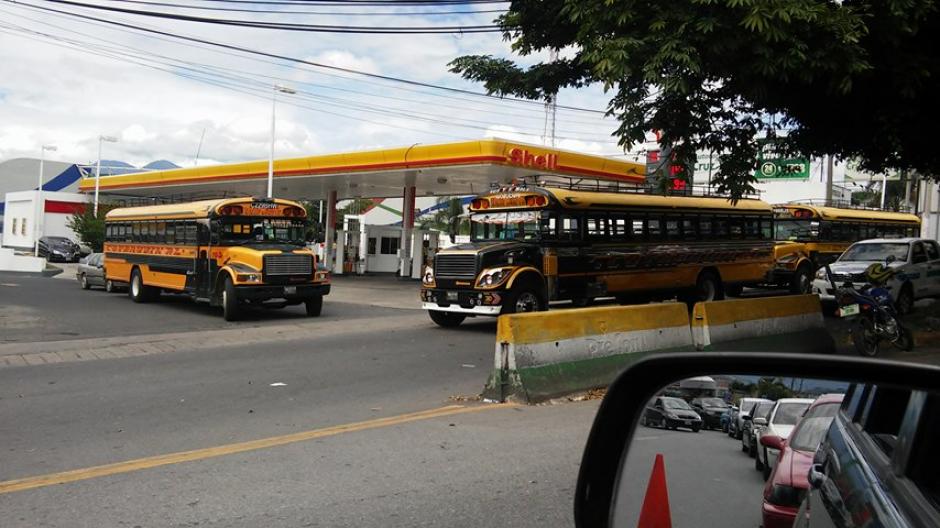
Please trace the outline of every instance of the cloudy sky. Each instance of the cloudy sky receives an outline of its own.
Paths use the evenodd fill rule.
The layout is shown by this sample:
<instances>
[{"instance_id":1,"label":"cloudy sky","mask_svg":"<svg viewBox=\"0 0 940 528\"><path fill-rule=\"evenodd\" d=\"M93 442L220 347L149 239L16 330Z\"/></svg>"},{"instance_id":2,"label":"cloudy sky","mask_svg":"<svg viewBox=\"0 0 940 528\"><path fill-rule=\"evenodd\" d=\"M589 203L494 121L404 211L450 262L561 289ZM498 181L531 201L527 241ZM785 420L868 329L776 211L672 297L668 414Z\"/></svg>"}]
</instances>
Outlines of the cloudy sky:
<instances>
[{"instance_id":1,"label":"cloudy sky","mask_svg":"<svg viewBox=\"0 0 940 528\"><path fill-rule=\"evenodd\" d=\"M482 87L464 81L447 71L447 62L466 53L512 56L500 33L427 35L332 34L229 27L102 12L36 0L13 4L0 0L0 160L38 156L41 144L54 144L59 148L52 158L81 163L96 160L99 134L117 136L118 143L105 143L103 158L124 160L138 166L159 158L192 167L199 149L198 165L266 158L270 144L271 96L275 82L296 89L297 95L278 94L276 156L284 157L495 136L542 144L544 112L540 105L497 100L396 83L213 48L23 7L23 3L63 10L335 66L440 85L482 91ZM438 11L501 9L504 3L429 8L347 7L301 5L278 8L330 14L204 12L138 4L136 8L214 17L328 25L408 26L487 25L496 14L355 16L347 13ZM556 135L558 147L601 154L622 153L609 135L616 125L599 114L559 109ZM599 87L561 93L559 104L603 111L607 100ZM116 2L86 2L115 7ZM544 59L530 56L525 62Z\"/></svg>"}]
</instances>

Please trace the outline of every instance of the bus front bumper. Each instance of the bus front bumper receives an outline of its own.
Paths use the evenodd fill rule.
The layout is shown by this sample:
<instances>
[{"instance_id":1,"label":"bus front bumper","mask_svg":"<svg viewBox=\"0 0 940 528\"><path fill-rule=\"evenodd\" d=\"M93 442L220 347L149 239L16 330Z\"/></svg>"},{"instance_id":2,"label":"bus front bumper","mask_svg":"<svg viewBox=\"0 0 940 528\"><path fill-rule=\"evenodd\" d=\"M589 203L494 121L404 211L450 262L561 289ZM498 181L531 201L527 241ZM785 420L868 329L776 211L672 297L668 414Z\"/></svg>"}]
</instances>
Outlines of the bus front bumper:
<instances>
[{"instance_id":1,"label":"bus front bumper","mask_svg":"<svg viewBox=\"0 0 940 528\"><path fill-rule=\"evenodd\" d=\"M502 309L501 304L505 292L466 290L450 290L422 288L420 295L423 309L430 310L478 315L495 316L499 315Z\"/></svg>"},{"instance_id":2,"label":"bus front bumper","mask_svg":"<svg viewBox=\"0 0 940 528\"><path fill-rule=\"evenodd\" d=\"M235 286L237 299L251 301L263 301L271 299L285 299L288 301L301 301L320 296L324 296L330 294L330 283L322 284L272 285L246 286Z\"/></svg>"}]
</instances>

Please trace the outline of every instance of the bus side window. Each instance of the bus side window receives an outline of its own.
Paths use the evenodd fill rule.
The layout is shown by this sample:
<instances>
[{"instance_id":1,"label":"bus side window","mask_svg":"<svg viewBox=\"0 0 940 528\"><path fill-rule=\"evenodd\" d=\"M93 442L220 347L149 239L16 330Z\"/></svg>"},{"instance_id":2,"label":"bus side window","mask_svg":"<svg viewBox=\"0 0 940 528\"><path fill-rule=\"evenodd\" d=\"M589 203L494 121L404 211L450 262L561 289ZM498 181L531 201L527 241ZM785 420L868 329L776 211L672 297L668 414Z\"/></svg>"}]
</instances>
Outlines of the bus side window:
<instances>
[{"instance_id":1,"label":"bus side window","mask_svg":"<svg viewBox=\"0 0 940 528\"><path fill-rule=\"evenodd\" d=\"M825 221L827 222L820 222L819 233L819 239L823 241L829 241L833 240L833 226L832 222Z\"/></svg>"},{"instance_id":2,"label":"bus side window","mask_svg":"<svg viewBox=\"0 0 940 528\"><path fill-rule=\"evenodd\" d=\"M167 244L176 244L176 235L175 237L176 229L176 222L166 222L165 240Z\"/></svg>"},{"instance_id":3,"label":"bus side window","mask_svg":"<svg viewBox=\"0 0 940 528\"><path fill-rule=\"evenodd\" d=\"M762 218L760 222L761 230L761 234L760 238L763 240L769 240L773 239L773 219L769 217L765 218Z\"/></svg>"},{"instance_id":4,"label":"bus side window","mask_svg":"<svg viewBox=\"0 0 940 528\"><path fill-rule=\"evenodd\" d=\"M576 241L581 239L579 218L576 216L570 216L566 215L561 217L561 221L559 238L563 240Z\"/></svg>"},{"instance_id":5,"label":"bus side window","mask_svg":"<svg viewBox=\"0 0 940 528\"><path fill-rule=\"evenodd\" d=\"M141 222L141 242L150 242L150 234L151 222Z\"/></svg>"},{"instance_id":6,"label":"bus side window","mask_svg":"<svg viewBox=\"0 0 940 528\"><path fill-rule=\"evenodd\" d=\"M712 238L713 234L713 226L714 218L711 216L703 216L699 218L699 234L700 238L704 239L708 239Z\"/></svg>"},{"instance_id":7,"label":"bus side window","mask_svg":"<svg viewBox=\"0 0 940 528\"><path fill-rule=\"evenodd\" d=\"M681 238L680 225L680 221L678 217L672 216L668 216L663 220L664 224L664 229L666 236L667 240L677 240Z\"/></svg>"},{"instance_id":8,"label":"bus side window","mask_svg":"<svg viewBox=\"0 0 940 528\"><path fill-rule=\"evenodd\" d=\"M761 235L760 224L760 219L757 217L749 217L745 219L745 237L749 239L759 239Z\"/></svg>"},{"instance_id":9,"label":"bus side window","mask_svg":"<svg viewBox=\"0 0 940 528\"><path fill-rule=\"evenodd\" d=\"M613 240L621 241L626 240L628 236L627 229L627 219L624 215L615 214L610 216L610 235Z\"/></svg>"},{"instance_id":10,"label":"bus side window","mask_svg":"<svg viewBox=\"0 0 940 528\"><path fill-rule=\"evenodd\" d=\"M638 240L646 240L646 221L642 219L638 218L633 218L631 222L631 238Z\"/></svg>"},{"instance_id":11,"label":"bus side window","mask_svg":"<svg viewBox=\"0 0 940 528\"><path fill-rule=\"evenodd\" d=\"M106 224L105 236L105 240L109 242L113 240L114 232L114 225L112 224L108 224L107 226Z\"/></svg>"},{"instance_id":12,"label":"bus side window","mask_svg":"<svg viewBox=\"0 0 940 528\"><path fill-rule=\"evenodd\" d=\"M729 236L730 232L729 223L729 218L716 218L714 226L714 236L718 238L724 238Z\"/></svg>"},{"instance_id":13,"label":"bus side window","mask_svg":"<svg viewBox=\"0 0 940 528\"><path fill-rule=\"evenodd\" d=\"M660 241L663 239L662 232L662 219L659 217L651 216L647 222L647 233L649 241Z\"/></svg>"},{"instance_id":14,"label":"bus side window","mask_svg":"<svg viewBox=\"0 0 940 528\"><path fill-rule=\"evenodd\" d=\"M588 238L596 240L602 240L606 239L608 235L607 230L607 219L605 216L597 215L589 215L586 220L586 223Z\"/></svg>"},{"instance_id":15,"label":"bus side window","mask_svg":"<svg viewBox=\"0 0 940 528\"><path fill-rule=\"evenodd\" d=\"M140 242L141 225L140 222L131 222L132 230L130 240L132 242Z\"/></svg>"},{"instance_id":16,"label":"bus side window","mask_svg":"<svg viewBox=\"0 0 940 528\"><path fill-rule=\"evenodd\" d=\"M543 212L540 221L539 227L540 235L543 240L550 240L556 238L556 233L557 223L555 214L547 212Z\"/></svg>"},{"instance_id":17,"label":"bus side window","mask_svg":"<svg viewBox=\"0 0 940 528\"><path fill-rule=\"evenodd\" d=\"M686 218L682 220L682 238L689 240L693 240L697 238L697 233L695 227L697 222L695 218Z\"/></svg>"},{"instance_id":18,"label":"bus side window","mask_svg":"<svg viewBox=\"0 0 940 528\"><path fill-rule=\"evenodd\" d=\"M154 225L154 233L153 241L161 244L165 243L166 235L166 222L156 222Z\"/></svg>"}]
</instances>

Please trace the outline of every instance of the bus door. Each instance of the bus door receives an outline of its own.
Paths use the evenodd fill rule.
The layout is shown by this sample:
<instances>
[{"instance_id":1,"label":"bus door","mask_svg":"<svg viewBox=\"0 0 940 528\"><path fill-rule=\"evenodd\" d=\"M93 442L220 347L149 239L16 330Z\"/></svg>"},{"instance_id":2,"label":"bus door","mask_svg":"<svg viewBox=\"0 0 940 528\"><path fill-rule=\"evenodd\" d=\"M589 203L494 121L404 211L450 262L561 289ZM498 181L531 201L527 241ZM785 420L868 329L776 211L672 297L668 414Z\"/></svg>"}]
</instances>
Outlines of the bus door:
<instances>
[{"instance_id":1,"label":"bus door","mask_svg":"<svg viewBox=\"0 0 940 528\"><path fill-rule=\"evenodd\" d=\"M194 282L196 293L196 297L203 298L209 298L211 294L211 282L210 255L211 249L208 225L207 223L197 222L197 248L194 269L195 278Z\"/></svg>"}]
</instances>

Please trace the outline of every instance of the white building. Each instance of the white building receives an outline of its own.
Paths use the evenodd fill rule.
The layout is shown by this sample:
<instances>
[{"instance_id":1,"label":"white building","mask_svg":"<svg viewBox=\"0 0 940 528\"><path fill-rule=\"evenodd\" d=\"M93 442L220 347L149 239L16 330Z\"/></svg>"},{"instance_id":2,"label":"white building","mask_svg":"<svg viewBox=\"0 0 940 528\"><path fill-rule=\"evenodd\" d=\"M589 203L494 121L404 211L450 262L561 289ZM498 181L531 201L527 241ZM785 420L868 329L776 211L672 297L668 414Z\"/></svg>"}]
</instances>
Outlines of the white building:
<instances>
[{"instance_id":1,"label":"white building","mask_svg":"<svg viewBox=\"0 0 940 528\"><path fill-rule=\"evenodd\" d=\"M63 236L79 242L78 237L66 224L73 213L83 211L90 198L83 194L60 192L42 192L42 205L38 204L39 192L32 191L11 192L5 193L5 207L2 246L20 249L33 249L37 239L42 236ZM37 225L37 216L41 210L39 221Z\"/></svg>"}]
</instances>

